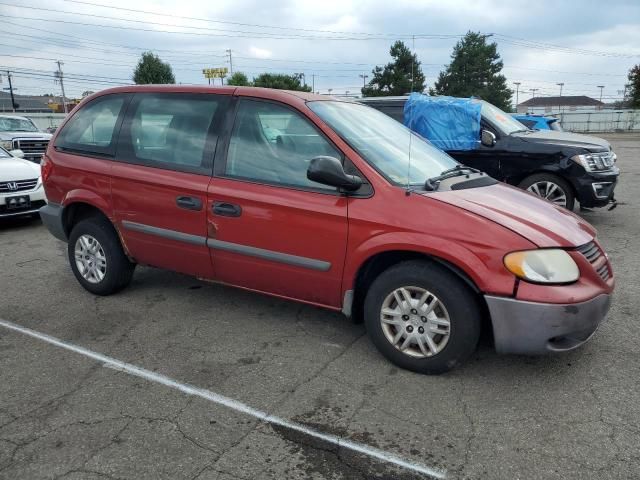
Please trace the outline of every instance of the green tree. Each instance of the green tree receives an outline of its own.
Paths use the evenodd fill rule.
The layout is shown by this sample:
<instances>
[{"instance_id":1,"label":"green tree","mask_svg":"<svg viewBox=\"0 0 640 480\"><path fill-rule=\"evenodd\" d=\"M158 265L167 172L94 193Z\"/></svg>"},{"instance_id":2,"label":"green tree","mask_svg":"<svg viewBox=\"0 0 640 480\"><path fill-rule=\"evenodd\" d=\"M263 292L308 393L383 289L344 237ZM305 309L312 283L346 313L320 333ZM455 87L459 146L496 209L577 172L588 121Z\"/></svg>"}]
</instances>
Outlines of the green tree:
<instances>
[{"instance_id":1,"label":"green tree","mask_svg":"<svg viewBox=\"0 0 640 480\"><path fill-rule=\"evenodd\" d=\"M167 63L162 62L160 58L151 52L144 52L136 67L133 75L133 79L136 84L175 84L175 78L171 66Z\"/></svg>"},{"instance_id":2,"label":"green tree","mask_svg":"<svg viewBox=\"0 0 640 480\"><path fill-rule=\"evenodd\" d=\"M311 92L311 87L301 83L299 76L295 75L263 73L253 79L253 86L258 87L277 89L294 90L298 91Z\"/></svg>"},{"instance_id":3,"label":"green tree","mask_svg":"<svg viewBox=\"0 0 640 480\"><path fill-rule=\"evenodd\" d=\"M227 85L236 86L251 86L251 82L249 81L247 76L243 73L241 72L234 72L229 78L227 82Z\"/></svg>"},{"instance_id":4,"label":"green tree","mask_svg":"<svg viewBox=\"0 0 640 480\"><path fill-rule=\"evenodd\" d=\"M390 47L390 55L394 60L383 67L377 65L372 72L373 78L366 86L361 89L363 96L382 96L403 95L412 92L422 92L425 88L425 78L421 69L421 64L418 60L416 55L401 41L397 41Z\"/></svg>"},{"instance_id":5,"label":"green tree","mask_svg":"<svg viewBox=\"0 0 640 480\"><path fill-rule=\"evenodd\" d=\"M506 111L511 110L511 99L513 92L507 86L505 76L501 74L503 64L497 51L497 43L487 43L487 35L469 31L454 47L451 57L451 63L440 74L432 89L431 94L465 97L475 96L483 99Z\"/></svg>"},{"instance_id":6,"label":"green tree","mask_svg":"<svg viewBox=\"0 0 640 480\"><path fill-rule=\"evenodd\" d=\"M629 83L627 86L628 91L627 96L625 99L628 108L640 108L640 64L633 66L629 71L628 76Z\"/></svg>"}]
</instances>

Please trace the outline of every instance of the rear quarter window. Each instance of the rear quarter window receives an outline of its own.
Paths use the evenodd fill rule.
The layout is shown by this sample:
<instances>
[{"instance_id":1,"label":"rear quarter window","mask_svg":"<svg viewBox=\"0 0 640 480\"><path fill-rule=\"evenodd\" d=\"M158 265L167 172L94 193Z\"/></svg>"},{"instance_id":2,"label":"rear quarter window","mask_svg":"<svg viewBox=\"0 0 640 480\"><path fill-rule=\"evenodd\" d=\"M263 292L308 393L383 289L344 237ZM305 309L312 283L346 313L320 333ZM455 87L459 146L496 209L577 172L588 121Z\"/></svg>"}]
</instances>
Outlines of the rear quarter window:
<instances>
[{"instance_id":1,"label":"rear quarter window","mask_svg":"<svg viewBox=\"0 0 640 480\"><path fill-rule=\"evenodd\" d=\"M108 156L113 156L117 139L117 128L121 121L124 108L128 97L121 94L113 94L100 97L87 104L74 114L59 134L55 143L55 148L91 155Z\"/></svg>"}]
</instances>

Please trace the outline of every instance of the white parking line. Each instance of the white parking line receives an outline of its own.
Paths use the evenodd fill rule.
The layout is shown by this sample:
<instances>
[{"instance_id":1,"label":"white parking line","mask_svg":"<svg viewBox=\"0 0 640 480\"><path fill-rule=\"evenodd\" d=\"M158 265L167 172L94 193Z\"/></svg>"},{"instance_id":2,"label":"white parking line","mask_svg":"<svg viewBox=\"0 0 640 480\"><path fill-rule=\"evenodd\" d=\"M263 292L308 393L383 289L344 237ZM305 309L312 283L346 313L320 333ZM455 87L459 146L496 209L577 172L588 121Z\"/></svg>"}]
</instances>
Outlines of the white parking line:
<instances>
[{"instance_id":1,"label":"white parking line","mask_svg":"<svg viewBox=\"0 0 640 480\"><path fill-rule=\"evenodd\" d=\"M90 358L112 368L180 391L188 395L193 395L248 415L266 423L279 426L323 441L403 468L411 471L427 475L441 480L446 477L445 472L414 462L405 459L392 453L330 434L324 433L305 426L270 414L252 407L246 404L208 390L178 382L168 377L75 345L68 343L46 334L0 319L0 326Z\"/></svg>"}]
</instances>

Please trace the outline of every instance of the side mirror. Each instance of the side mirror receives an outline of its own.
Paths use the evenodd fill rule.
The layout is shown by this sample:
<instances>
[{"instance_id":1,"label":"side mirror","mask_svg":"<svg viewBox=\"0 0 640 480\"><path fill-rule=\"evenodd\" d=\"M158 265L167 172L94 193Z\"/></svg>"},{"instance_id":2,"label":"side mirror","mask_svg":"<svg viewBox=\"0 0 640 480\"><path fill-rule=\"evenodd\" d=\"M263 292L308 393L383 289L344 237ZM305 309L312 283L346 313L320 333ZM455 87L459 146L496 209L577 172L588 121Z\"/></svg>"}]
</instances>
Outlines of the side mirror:
<instances>
[{"instance_id":1,"label":"side mirror","mask_svg":"<svg viewBox=\"0 0 640 480\"><path fill-rule=\"evenodd\" d=\"M362 183L362 179L358 176L346 174L343 167L342 163L336 158L328 156L319 156L312 159L307 170L307 178L312 181L322 184L336 187L348 191L354 191L361 187Z\"/></svg>"},{"instance_id":2,"label":"side mirror","mask_svg":"<svg viewBox=\"0 0 640 480\"><path fill-rule=\"evenodd\" d=\"M482 130L481 133L481 141L482 145L489 147L493 147L494 146L496 142L496 138L495 134L487 130Z\"/></svg>"},{"instance_id":3,"label":"side mirror","mask_svg":"<svg viewBox=\"0 0 640 480\"><path fill-rule=\"evenodd\" d=\"M14 157L18 158L23 159L24 157L25 156L23 151L19 149L15 149L8 152Z\"/></svg>"}]
</instances>

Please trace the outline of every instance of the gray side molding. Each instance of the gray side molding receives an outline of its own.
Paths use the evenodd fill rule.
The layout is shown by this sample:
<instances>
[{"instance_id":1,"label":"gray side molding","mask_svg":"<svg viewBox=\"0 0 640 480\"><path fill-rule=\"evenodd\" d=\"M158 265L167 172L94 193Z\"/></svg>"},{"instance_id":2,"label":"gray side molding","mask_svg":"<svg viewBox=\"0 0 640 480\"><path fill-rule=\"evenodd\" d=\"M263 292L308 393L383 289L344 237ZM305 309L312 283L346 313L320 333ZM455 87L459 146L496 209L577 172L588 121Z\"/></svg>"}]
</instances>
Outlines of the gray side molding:
<instances>
[{"instance_id":1,"label":"gray side molding","mask_svg":"<svg viewBox=\"0 0 640 480\"><path fill-rule=\"evenodd\" d=\"M168 229L161 228L124 220L121 225L126 229L139 232L158 236L172 240L198 245L205 246L206 244L206 237L184 233Z\"/></svg>"},{"instance_id":2,"label":"gray side molding","mask_svg":"<svg viewBox=\"0 0 640 480\"><path fill-rule=\"evenodd\" d=\"M304 268L321 271L328 271L331 267L331 263L325 261L283 253L273 251L224 241L213 239L207 239L207 245L211 248L250 256Z\"/></svg>"}]
</instances>

